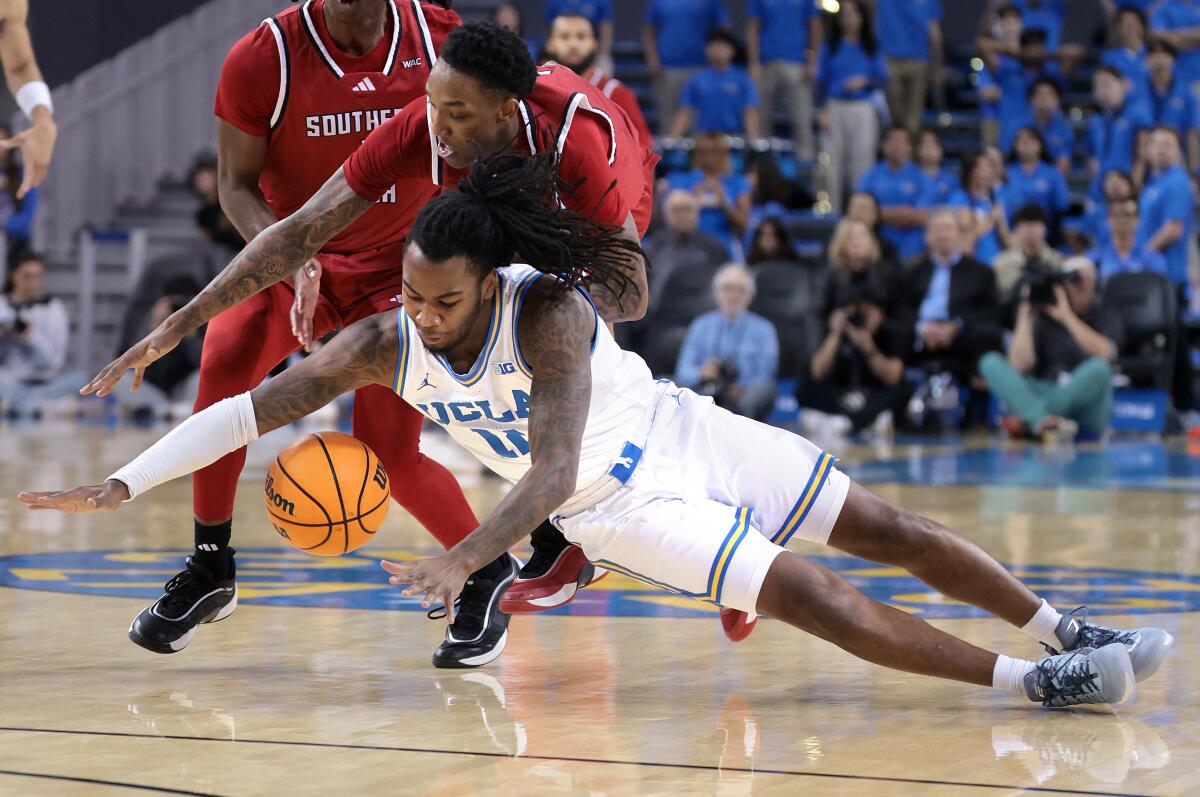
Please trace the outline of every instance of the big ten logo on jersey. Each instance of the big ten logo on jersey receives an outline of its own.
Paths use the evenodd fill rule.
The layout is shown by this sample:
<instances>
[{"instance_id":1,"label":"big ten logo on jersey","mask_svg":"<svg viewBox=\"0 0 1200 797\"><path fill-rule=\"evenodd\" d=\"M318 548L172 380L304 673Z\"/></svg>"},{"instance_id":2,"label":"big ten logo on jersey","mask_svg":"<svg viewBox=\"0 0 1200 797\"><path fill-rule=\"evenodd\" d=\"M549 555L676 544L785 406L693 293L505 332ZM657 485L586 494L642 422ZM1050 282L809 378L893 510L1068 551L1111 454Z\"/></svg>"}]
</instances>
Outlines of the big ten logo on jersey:
<instances>
[{"instance_id":1,"label":"big ten logo on jersey","mask_svg":"<svg viewBox=\"0 0 1200 797\"><path fill-rule=\"evenodd\" d=\"M496 455L509 459L528 456L530 450L527 437L521 428L511 428L528 418L529 394L521 390L512 390L512 407L494 408L489 400L470 400L446 402L433 402L415 405L423 414L440 425L465 427L485 441Z\"/></svg>"}]
</instances>

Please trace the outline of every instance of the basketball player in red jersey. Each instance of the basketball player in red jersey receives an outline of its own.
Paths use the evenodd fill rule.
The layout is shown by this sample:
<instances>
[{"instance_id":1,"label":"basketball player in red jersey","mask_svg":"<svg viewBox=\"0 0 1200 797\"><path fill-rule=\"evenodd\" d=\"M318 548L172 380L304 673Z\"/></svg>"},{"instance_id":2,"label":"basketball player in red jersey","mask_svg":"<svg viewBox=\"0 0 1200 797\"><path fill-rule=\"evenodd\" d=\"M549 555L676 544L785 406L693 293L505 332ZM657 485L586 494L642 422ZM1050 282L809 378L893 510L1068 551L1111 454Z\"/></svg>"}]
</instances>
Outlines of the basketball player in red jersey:
<instances>
[{"instance_id":1,"label":"basketball player in red jersey","mask_svg":"<svg viewBox=\"0 0 1200 797\"><path fill-rule=\"evenodd\" d=\"M564 13L551 20L549 36L545 45L546 54L556 62L566 66L596 87L624 111L636 128L642 141L648 144L652 141L652 135L634 93L630 88L595 65L598 53L598 43L595 30L589 17L576 13Z\"/></svg>"},{"instance_id":2,"label":"basketball player in red jersey","mask_svg":"<svg viewBox=\"0 0 1200 797\"><path fill-rule=\"evenodd\" d=\"M220 197L223 209L247 241L300 207L372 131L423 92L423 86L445 36L461 22L454 12L414 0L310 0L268 19L234 45L223 66L217 97ZM399 193L389 186L355 223L328 240L295 278L296 291L283 281L211 320L205 338L196 411L259 384L271 369L298 348L288 313L294 302L311 309L304 332L310 340L368 315L395 308L401 287L398 263L406 232L416 212L437 190L431 187ZM168 654L185 648L199 623L227 617L236 606L234 551L229 547L234 494L245 459L244 448L193 475L196 549L185 570L168 583L165 595L135 618L129 633L135 644ZM453 475L419 452L420 415L383 388L358 391L354 401L353 432L376 452L389 472L393 497L448 548L478 525ZM496 617L491 635L478 633L489 604L515 576L518 562L507 556L483 569L462 601L476 607L433 656L437 666L467 666L497 657L503 648L507 617Z\"/></svg>"},{"instance_id":3,"label":"basketball player in red jersey","mask_svg":"<svg viewBox=\"0 0 1200 797\"><path fill-rule=\"evenodd\" d=\"M400 202L421 203L440 185L454 185L471 161L470 152L487 154L513 147L538 150L553 146L561 156L560 173L571 187L560 196L568 207L620 228L623 236L636 241L648 226L652 203L653 168L658 158L643 144L623 111L594 87L561 66L536 70L523 42L513 34L490 24L471 24L449 34L427 83L428 99L421 97L368 135L366 157L348 161L298 210L261 231L222 273L188 305L102 371L81 392L106 395L126 370L135 369L134 384L139 384L144 368L174 347L186 332L290 276L391 192ZM507 628L500 609L534 611L561 605L573 598L577 587L591 579L592 570L578 546L571 546L547 523L534 536L534 555L503 603L489 601L483 617L460 606L456 624L469 620L482 630L465 644L448 629L446 647L474 646L464 666L482 663L486 653L477 651ZM621 297L598 291L593 297L605 319L611 322L641 318L647 302L645 263L637 256L629 262L631 288ZM390 261L395 281L400 281L398 256ZM220 611L201 613L217 620Z\"/></svg>"}]
</instances>

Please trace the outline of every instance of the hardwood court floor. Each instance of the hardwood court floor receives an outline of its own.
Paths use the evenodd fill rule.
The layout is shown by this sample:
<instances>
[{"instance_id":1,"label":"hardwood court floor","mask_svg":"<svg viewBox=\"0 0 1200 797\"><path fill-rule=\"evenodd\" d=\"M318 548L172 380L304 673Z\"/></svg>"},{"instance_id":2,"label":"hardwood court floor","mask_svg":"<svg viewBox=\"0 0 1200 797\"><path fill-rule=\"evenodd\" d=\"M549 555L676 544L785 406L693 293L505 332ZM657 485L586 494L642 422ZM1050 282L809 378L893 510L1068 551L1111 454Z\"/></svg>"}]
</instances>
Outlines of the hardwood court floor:
<instances>
[{"instance_id":1,"label":"hardwood court floor","mask_svg":"<svg viewBox=\"0 0 1200 797\"><path fill-rule=\"evenodd\" d=\"M2 795L212 794L223 795L327 794L534 795L543 794L1005 795L1018 793L1200 795L1200 452L1133 443L1095 449L1045 451L976 441L839 450L849 471L884 494L950 524L989 549L1064 609L1087 602L1108 622L1161 624L1177 636L1177 650L1131 704L1112 714L1045 711L1001 693L881 670L776 622L764 622L748 642L726 642L712 610L611 575L558 615L515 618L505 656L480 671L437 671L428 660L443 631L385 583L376 559L430 552L431 539L395 509L379 539L358 555L325 561L282 549L263 518L258 489L266 458L297 432L288 429L256 445L243 482L235 526L242 604L228 621L202 628L186 651L172 656L153 655L127 642L127 623L177 569L190 540L190 487L186 481L166 486L113 515L28 514L9 498L20 488L49 488L97 481L161 433L46 425L0 429L0 789ZM938 597L895 571L813 550L869 591L972 641L1032 659L1039 649L1015 630ZM498 483L477 480L468 490L480 512L497 501Z\"/></svg>"}]
</instances>

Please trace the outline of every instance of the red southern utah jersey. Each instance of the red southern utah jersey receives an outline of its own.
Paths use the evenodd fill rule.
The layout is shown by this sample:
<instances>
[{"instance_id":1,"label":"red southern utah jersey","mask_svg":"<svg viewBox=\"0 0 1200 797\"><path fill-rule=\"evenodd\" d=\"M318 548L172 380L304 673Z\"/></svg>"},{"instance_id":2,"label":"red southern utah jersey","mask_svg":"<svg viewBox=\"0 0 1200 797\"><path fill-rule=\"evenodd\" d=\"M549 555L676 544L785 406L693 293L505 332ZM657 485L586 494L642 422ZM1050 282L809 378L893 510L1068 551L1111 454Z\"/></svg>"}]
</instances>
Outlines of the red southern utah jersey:
<instances>
[{"instance_id":1,"label":"red southern utah jersey","mask_svg":"<svg viewBox=\"0 0 1200 797\"><path fill-rule=\"evenodd\" d=\"M331 40L322 11L324 0L310 0L267 19L232 48L223 65L215 103L216 115L250 135L268 137L268 151L258 185L277 218L289 216L309 199L373 131L415 99L423 97L425 82L445 36L461 23L456 13L410 0L388 0L388 29L377 47L359 58L342 53ZM399 194L390 185L378 194L378 204L328 242L322 251L338 253L361 252L403 240L418 210L438 191L409 188Z\"/></svg>"},{"instance_id":2,"label":"red southern utah jersey","mask_svg":"<svg viewBox=\"0 0 1200 797\"><path fill-rule=\"evenodd\" d=\"M585 77L592 85L597 87L603 94L623 109L638 132L643 142L648 146L652 144L653 136L641 110L635 94L629 87L614 77L610 77L599 68L593 68Z\"/></svg>"},{"instance_id":3,"label":"red southern utah jersey","mask_svg":"<svg viewBox=\"0 0 1200 797\"><path fill-rule=\"evenodd\" d=\"M643 143L625 113L601 91L565 67L553 63L539 68L534 91L518 102L525 133L519 139L521 148L534 153L553 147L560 155L559 174L564 181L576 187L559 197L565 206L583 216L620 226L632 212L640 233L644 233L652 211L653 169L659 158ZM421 180L454 188L466 171L451 169L437 154L437 142L429 121L426 99L414 101L369 136L344 165L344 174L351 188L363 198L376 199L399 181Z\"/></svg>"}]
</instances>

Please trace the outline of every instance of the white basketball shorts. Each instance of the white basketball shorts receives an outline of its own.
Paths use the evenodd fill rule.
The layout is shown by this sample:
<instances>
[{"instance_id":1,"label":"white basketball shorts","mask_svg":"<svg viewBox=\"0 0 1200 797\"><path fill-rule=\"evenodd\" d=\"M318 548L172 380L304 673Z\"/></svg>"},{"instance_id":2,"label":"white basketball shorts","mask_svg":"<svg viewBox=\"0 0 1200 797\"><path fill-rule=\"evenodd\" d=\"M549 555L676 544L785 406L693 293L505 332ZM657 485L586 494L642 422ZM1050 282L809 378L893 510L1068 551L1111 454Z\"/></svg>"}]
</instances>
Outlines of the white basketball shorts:
<instances>
[{"instance_id":1,"label":"white basketball shorts","mask_svg":"<svg viewBox=\"0 0 1200 797\"><path fill-rule=\"evenodd\" d=\"M568 539L580 544L590 560L603 567L688 597L755 614L760 587L772 562L793 536L821 544L826 543L848 494L850 479L834 467L836 459L800 436L733 414L691 391L671 386L661 398L639 458L622 486L586 509L552 518Z\"/></svg>"}]
</instances>

